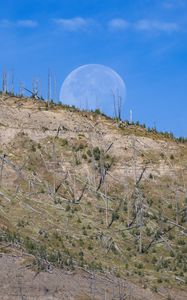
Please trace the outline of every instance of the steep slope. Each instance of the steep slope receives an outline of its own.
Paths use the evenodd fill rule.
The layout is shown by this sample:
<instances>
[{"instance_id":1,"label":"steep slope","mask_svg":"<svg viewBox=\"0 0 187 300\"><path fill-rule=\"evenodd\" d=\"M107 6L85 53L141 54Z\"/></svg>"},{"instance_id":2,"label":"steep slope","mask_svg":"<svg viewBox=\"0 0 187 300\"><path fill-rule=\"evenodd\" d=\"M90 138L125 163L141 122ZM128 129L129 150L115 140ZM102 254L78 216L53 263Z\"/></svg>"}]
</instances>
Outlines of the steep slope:
<instances>
[{"instance_id":1,"label":"steep slope","mask_svg":"<svg viewBox=\"0 0 187 300\"><path fill-rule=\"evenodd\" d=\"M32 270L49 272L55 282L56 271L75 268L74 273L80 268L87 271L92 280L100 273L110 276L108 280L120 282L120 288L126 283L124 291L129 299L157 299L169 297L176 299L184 299L187 294L186 284L187 280L187 206L186 184L187 180L187 145L162 134L151 132L142 127L123 123L117 124L114 120L90 112L79 112L74 109L32 100L0 95L0 248L3 255L0 261L2 265L8 260L7 255L13 253L24 258L23 266L28 265ZM105 282L98 293L86 288L87 284L84 275L76 273L85 285L77 293L77 297L93 297L104 300L104 294L112 300L110 287L104 288ZM70 293L63 299L76 299L76 295ZM71 285L65 284L65 290L71 289ZM31 272L23 276L29 280ZM45 300L49 295L40 294ZM124 297L118 293L115 299ZM56 299L63 297L56 294ZM118 284L113 287L119 290Z\"/></svg>"}]
</instances>

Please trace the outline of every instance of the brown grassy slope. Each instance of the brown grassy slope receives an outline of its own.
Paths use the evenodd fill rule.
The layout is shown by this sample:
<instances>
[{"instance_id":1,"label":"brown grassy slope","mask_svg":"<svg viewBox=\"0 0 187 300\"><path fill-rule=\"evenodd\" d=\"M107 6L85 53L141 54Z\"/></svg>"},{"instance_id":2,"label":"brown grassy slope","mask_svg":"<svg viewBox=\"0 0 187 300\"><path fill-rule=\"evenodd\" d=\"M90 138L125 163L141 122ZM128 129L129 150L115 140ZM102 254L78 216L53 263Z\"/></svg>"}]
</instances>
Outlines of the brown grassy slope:
<instances>
[{"instance_id":1,"label":"brown grassy slope","mask_svg":"<svg viewBox=\"0 0 187 300\"><path fill-rule=\"evenodd\" d=\"M37 101L3 96L0 100L0 223L2 243L8 242L12 245L17 245L35 257L35 268L46 269L46 264L59 267L78 265L82 267L110 273L122 278L130 278L131 282L151 287L153 291L166 294L166 290L171 284L176 289L186 289L185 284L187 280L186 255L187 251L186 226L187 146L155 133L150 133L141 127L121 124L119 129L113 120L92 113L80 112L58 106L47 107L46 103Z\"/></svg>"}]
</instances>

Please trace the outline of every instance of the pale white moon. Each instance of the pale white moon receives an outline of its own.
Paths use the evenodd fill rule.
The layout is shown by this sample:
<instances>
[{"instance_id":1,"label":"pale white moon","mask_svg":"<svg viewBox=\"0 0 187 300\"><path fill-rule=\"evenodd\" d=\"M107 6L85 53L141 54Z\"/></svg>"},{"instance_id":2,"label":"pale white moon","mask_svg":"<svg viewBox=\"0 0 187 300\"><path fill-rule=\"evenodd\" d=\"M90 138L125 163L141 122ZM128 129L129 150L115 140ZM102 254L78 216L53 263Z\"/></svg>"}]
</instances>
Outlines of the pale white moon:
<instances>
[{"instance_id":1,"label":"pale white moon","mask_svg":"<svg viewBox=\"0 0 187 300\"><path fill-rule=\"evenodd\" d=\"M81 109L90 110L100 109L104 113L110 116L115 116L115 110L120 101L121 110L123 110L123 106L126 95L126 87L125 83L118 73L106 66L97 64L87 64L89 65L84 65L76 69L69 74L63 83L61 88L60 95L60 101L64 104L74 106Z\"/></svg>"}]
</instances>

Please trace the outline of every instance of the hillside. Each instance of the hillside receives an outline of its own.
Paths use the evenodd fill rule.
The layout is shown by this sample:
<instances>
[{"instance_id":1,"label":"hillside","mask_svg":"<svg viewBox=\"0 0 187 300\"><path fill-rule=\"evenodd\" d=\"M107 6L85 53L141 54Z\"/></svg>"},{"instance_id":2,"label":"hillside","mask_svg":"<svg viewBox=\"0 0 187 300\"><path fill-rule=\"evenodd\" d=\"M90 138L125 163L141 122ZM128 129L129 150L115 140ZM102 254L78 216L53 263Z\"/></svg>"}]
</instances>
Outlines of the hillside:
<instances>
[{"instance_id":1,"label":"hillside","mask_svg":"<svg viewBox=\"0 0 187 300\"><path fill-rule=\"evenodd\" d=\"M24 98L19 98L0 95L0 265L1 269L0 280L0 299L153 299L186 299L187 293L187 143L182 143L166 135L155 132L139 126L122 123L118 124L113 120L99 114L88 112L80 112L75 109Z\"/></svg>"}]
</instances>

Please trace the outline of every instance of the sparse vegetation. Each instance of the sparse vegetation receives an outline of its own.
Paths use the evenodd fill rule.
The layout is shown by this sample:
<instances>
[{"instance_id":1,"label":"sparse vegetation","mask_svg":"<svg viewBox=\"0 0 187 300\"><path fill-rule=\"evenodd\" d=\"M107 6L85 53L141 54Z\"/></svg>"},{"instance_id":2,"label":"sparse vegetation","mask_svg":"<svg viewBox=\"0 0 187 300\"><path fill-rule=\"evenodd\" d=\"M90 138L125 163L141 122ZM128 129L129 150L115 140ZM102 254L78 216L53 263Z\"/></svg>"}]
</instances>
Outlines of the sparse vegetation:
<instances>
[{"instance_id":1,"label":"sparse vegetation","mask_svg":"<svg viewBox=\"0 0 187 300\"><path fill-rule=\"evenodd\" d=\"M99 118L95 112L88 122L89 114L85 117L75 109L71 115L75 113L75 120L69 121L69 108L58 106L59 112L55 114L56 105L48 107L49 122L37 118L38 134L35 139L32 128L36 125L31 113L31 128L27 128L26 134L20 126L20 133L9 140L4 139L5 146L0 146L0 164L3 165L0 177L0 241L2 245L10 244L9 248L21 249L33 257L32 267L37 270L42 271L54 266L60 268L68 267L72 269L78 266L96 272L110 272L119 278L126 278L127 274L129 279L136 283L140 279L155 292L159 292L160 286L166 286L171 283L176 289L178 284L176 277L180 279L180 283L185 289L187 275L186 262L187 258L186 251L187 244L186 235L186 199L184 185L187 179L185 169L187 155L186 146L169 134L160 134L154 129L145 130L145 125L121 123L119 129L114 126L112 120L103 118L97 129L95 121ZM23 114L19 121L24 123L27 116L24 109ZM131 144L131 136L125 136L133 133L135 137ZM167 143L167 153L163 147L163 141ZM168 272L170 275L169 284L165 276ZM42 118L42 110L36 113ZM15 111L16 118L19 118L19 112ZM176 165L176 172L172 165ZM152 138L153 132L156 138ZM149 138L148 142L144 137ZM11 106L11 102L6 103Z\"/></svg>"}]
</instances>

